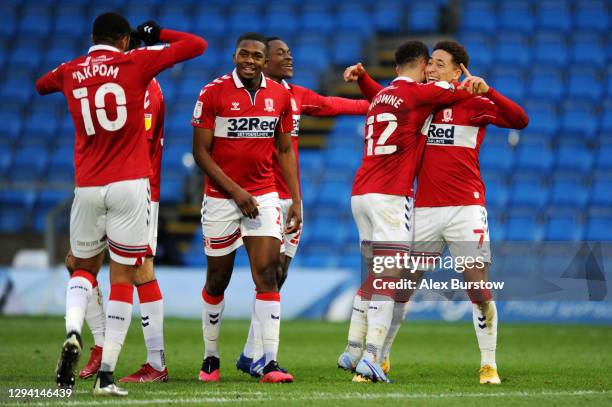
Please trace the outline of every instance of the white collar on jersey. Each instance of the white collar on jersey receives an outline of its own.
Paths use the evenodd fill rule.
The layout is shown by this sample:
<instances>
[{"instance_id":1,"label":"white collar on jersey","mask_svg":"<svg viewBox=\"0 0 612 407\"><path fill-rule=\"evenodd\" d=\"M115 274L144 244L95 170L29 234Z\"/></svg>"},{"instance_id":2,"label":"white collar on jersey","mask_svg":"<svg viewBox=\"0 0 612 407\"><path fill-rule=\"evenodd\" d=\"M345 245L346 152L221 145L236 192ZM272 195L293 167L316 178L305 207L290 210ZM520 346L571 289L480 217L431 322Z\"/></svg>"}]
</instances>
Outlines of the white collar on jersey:
<instances>
[{"instance_id":1,"label":"white collar on jersey","mask_svg":"<svg viewBox=\"0 0 612 407\"><path fill-rule=\"evenodd\" d=\"M121 52L120 50L115 47L108 45L100 44L98 45L94 45L90 47L88 53L91 53L97 51L108 51Z\"/></svg>"},{"instance_id":2,"label":"white collar on jersey","mask_svg":"<svg viewBox=\"0 0 612 407\"><path fill-rule=\"evenodd\" d=\"M235 68L232 72L232 76L234 83L237 88L244 88L244 85L240 79L237 74L237 70ZM262 72L261 74L262 78L261 82L260 87L266 88L266 80L265 76Z\"/></svg>"},{"instance_id":3,"label":"white collar on jersey","mask_svg":"<svg viewBox=\"0 0 612 407\"><path fill-rule=\"evenodd\" d=\"M283 79L282 81L281 79L281 83L287 90L291 90L290 85Z\"/></svg>"},{"instance_id":4,"label":"white collar on jersey","mask_svg":"<svg viewBox=\"0 0 612 407\"><path fill-rule=\"evenodd\" d=\"M399 76L392 81L393 82L398 81L400 80L408 82L415 82L415 80L409 77L405 76Z\"/></svg>"}]
</instances>

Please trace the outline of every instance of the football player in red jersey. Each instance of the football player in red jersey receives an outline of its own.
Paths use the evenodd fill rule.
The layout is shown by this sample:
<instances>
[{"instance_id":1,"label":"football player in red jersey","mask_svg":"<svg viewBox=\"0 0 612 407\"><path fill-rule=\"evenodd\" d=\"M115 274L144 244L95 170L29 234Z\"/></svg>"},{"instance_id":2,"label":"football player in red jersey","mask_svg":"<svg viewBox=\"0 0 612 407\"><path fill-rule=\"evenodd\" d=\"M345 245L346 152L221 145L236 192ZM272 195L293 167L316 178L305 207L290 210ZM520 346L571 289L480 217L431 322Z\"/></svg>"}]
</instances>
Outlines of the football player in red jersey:
<instances>
[{"instance_id":1,"label":"football player in red jersey","mask_svg":"<svg viewBox=\"0 0 612 407\"><path fill-rule=\"evenodd\" d=\"M162 92L158 82L154 78L148 86L144 103L145 114L144 118L146 135L149 142L149 155L151 160L153 175L149 177L151 189L151 223L149 233L149 247L143 264L139 267L135 277L135 283L141 305L141 313L143 332L147 349L147 361L139 371L127 377L120 379L120 382L139 382L166 381L168 373L165 364L165 359L163 335L163 299L154 272L153 258L155 254L157 245L157 225L159 206L159 191L164 128L165 105ZM86 379L96 374L100 367L104 340L105 318L102 302L102 295L96 280L92 294L88 303L85 318L94 338L95 344L91 349L89 360L79 374L79 378ZM141 44L136 32L131 32L129 50L139 48ZM74 257L70 250L66 257L66 267L71 275L74 270ZM98 263L95 270L100 270L104 256L104 252L100 252L97 257Z\"/></svg>"},{"instance_id":2,"label":"football player in red jersey","mask_svg":"<svg viewBox=\"0 0 612 407\"><path fill-rule=\"evenodd\" d=\"M268 52L267 56L268 60L264 72L270 79L281 84L291 93L293 120L292 144L298 166L298 177L299 173L298 138L301 114L319 117L332 117L340 115L365 115L370 104L365 100L357 100L339 97L323 96L311 90L295 84L289 84L286 80L293 78L293 58L287 44L281 39L277 37L267 37ZM248 337L242 353L236 363L237 368L242 371L256 376L261 373L263 361L261 343L256 343L253 333L253 327L250 327ZM283 235L282 249L278 280L279 289L281 288L287 276L289 266L292 259L296 254L300 239L302 228L300 227L296 232ZM283 220L287 217L287 211L292 202L290 192L284 180L278 161L274 160L274 169L277 188L279 195Z\"/></svg>"},{"instance_id":3,"label":"football player in red jersey","mask_svg":"<svg viewBox=\"0 0 612 407\"><path fill-rule=\"evenodd\" d=\"M194 128L193 154L196 162L206 175L206 186L202 206L202 225L208 265L205 287L202 292L203 304L202 312L205 355L199 378L203 381L218 381L220 377L220 363L217 343L224 305L223 296L231 277L236 249L244 244L249 256L252 275L257 291L252 322L256 336L262 338L265 360L261 382L291 382L294 378L277 365L280 323L280 297L277 278L280 256L282 233L281 211L273 167L275 153L290 193L292 202L287 212L285 233L294 233L301 226L301 201L295 156L291 142L293 123L290 94L283 86L265 77L262 71L266 61L266 39L257 33L247 33L238 39L233 60L235 67L233 72L216 79L202 88L195 107L192 120Z\"/></svg>"},{"instance_id":4,"label":"football player in red jersey","mask_svg":"<svg viewBox=\"0 0 612 407\"><path fill-rule=\"evenodd\" d=\"M462 85L479 97L461 101L436 112L427 130L428 134L427 143L417 178L417 190L415 206L415 251L417 244L424 247L428 252L441 254L447 244L453 257L483 259L482 264L477 263L467 264L463 273L465 281L474 282L488 281L488 269L491 259L487 214L485 206L485 188L480 172L478 154L485 136L486 126L490 124L505 128L522 129L528 125L528 117L521 107L489 86L483 78L472 76L466 68L470 58L462 45L453 41L442 41L436 44L426 69L427 81L458 81L463 73L465 77ZM473 305L473 322L481 354L480 384L500 384L495 358L497 333L497 310L489 290L467 290ZM382 88L359 66L347 68L348 79L358 79L359 84L366 97L372 97ZM397 310L383 349L382 358L387 361L393 340L406 313L406 303L396 303Z\"/></svg>"},{"instance_id":5,"label":"football player in red jersey","mask_svg":"<svg viewBox=\"0 0 612 407\"><path fill-rule=\"evenodd\" d=\"M94 388L94 394L124 396L128 393L114 384L113 372L131 320L133 288L136 268L142 263L146 254L150 219L150 189L148 177L152 174L143 120L144 112L143 103L146 89L155 75L178 62L193 58L203 53L207 45L206 41L194 35L163 29L153 22L148 22L138 27L138 34L148 46L161 40L170 44L139 49L123 53L129 46L130 26L124 17L116 13L103 13L95 19L92 31L93 44L88 54L64 63L36 81L36 89L42 95L62 91L65 96L76 128L75 155L75 196L71 211L70 231L71 249L74 256L74 271L68 284L66 299L66 324L67 338L63 345L56 372L56 381L59 386L71 388L74 384L74 369L82 350L81 331L87 307L99 266L98 256L108 245L111 259L110 266L111 291L106 316L105 336L101 364Z\"/></svg>"},{"instance_id":6,"label":"football player in red jersey","mask_svg":"<svg viewBox=\"0 0 612 407\"><path fill-rule=\"evenodd\" d=\"M413 212L414 182L426 142L428 128L434 111L444 106L473 97L470 93L456 88L452 83L441 81L422 85L425 78L425 68L430 56L427 47L421 41L408 41L398 48L395 55L398 76L388 87L380 89L375 96L367 95L371 103L366 122L365 152L353 185L351 207L359 231L360 241L371 241L374 257L377 253L390 255L410 253L414 235L414 219ZM355 369L357 374L376 382L388 381L382 365L382 349L393 318L395 293L385 291L371 292L370 287L363 287L370 293L358 292L353 303L353 313L364 317L361 324L353 324L356 318L352 318L347 348L338 361L339 367L349 370ZM364 301L363 293L372 297ZM364 352L363 347L364 334L366 347Z\"/></svg>"}]
</instances>

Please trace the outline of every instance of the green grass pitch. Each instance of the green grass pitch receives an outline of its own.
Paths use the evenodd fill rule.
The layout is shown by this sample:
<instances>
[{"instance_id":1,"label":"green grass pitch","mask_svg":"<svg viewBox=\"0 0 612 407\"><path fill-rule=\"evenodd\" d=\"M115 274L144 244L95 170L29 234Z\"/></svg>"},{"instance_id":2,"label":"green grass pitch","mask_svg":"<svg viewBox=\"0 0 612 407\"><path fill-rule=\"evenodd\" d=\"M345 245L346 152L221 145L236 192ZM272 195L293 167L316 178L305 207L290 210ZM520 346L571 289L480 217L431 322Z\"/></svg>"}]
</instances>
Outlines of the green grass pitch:
<instances>
[{"instance_id":1,"label":"green grass pitch","mask_svg":"<svg viewBox=\"0 0 612 407\"><path fill-rule=\"evenodd\" d=\"M205 403L227 405L296 406L421 405L585 405L612 405L612 328L608 326L571 325L501 324L498 343L498 363L502 386L478 385L479 355L471 323L408 322L401 328L392 353L391 384L363 384L351 382L351 375L336 368L336 360L344 345L348 324L316 321L284 321L282 325L280 363L296 376L295 384L264 385L237 371L233 363L240 351L248 329L248 321L224 321L220 340L222 383L204 384L196 380L201 363L203 346L200 320L167 319L165 325L167 360L170 376L168 383L126 385L130 392L127 399L102 399L91 396L92 380L77 381L76 392L69 401L53 399L28 399L30 403L73 405L193 405ZM0 404L16 405L27 401L8 398L10 388L54 388L53 375L63 336L63 318L37 317L0 317ZM146 355L138 319L134 318L117 367L116 376L129 374L143 363ZM87 332L84 337L86 347L92 346L92 338ZM84 364L88 356L86 351L79 365Z\"/></svg>"}]
</instances>

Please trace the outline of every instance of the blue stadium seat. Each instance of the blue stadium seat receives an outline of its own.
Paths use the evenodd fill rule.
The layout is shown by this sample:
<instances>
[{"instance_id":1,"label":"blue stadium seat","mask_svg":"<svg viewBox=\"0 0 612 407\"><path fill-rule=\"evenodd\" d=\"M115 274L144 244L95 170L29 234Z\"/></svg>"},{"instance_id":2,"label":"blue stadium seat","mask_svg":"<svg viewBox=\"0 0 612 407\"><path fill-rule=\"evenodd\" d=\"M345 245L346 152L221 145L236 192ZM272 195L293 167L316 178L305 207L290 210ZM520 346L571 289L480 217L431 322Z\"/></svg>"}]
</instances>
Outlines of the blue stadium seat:
<instances>
[{"instance_id":1,"label":"blue stadium seat","mask_svg":"<svg viewBox=\"0 0 612 407\"><path fill-rule=\"evenodd\" d=\"M612 145L605 145L597 149L596 154L596 168L599 170L612 170Z\"/></svg>"},{"instance_id":2,"label":"blue stadium seat","mask_svg":"<svg viewBox=\"0 0 612 407\"><path fill-rule=\"evenodd\" d=\"M578 179L563 179L561 178L554 181L551 187L551 197L550 204L555 207L585 208L588 199L589 189Z\"/></svg>"},{"instance_id":3,"label":"blue stadium seat","mask_svg":"<svg viewBox=\"0 0 612 407\"><path fill-rule=\"evenodd\" d=\"M606 64L606 51L600 35L591 33L582 33L578 32L574 34L572 43L571 52L572 61L577 64L592 68L592 67L603 68Z\"/></svg>"},{"instance_id":4,"label":"blue stadium seat","mask_svg":"<svg viewBox=\"0 0 612 407\"><path fill-rule=\"evenodd\" d=\"M582 225L576 215L555 215L548 217L545 228L544 239L548 241L580 241L582 238L583 230Z\"/></svg>"},{"instance_id":5,"label":"blue stadium seat","mask_svg":"<svg viewBox=\"0 0 612 407\"><path fill-rule=\"evenodd\" d=\"M475 72L489 69L493 62L493 50L490 39L490 35L484 33L472 32L462 34L460 38L461 43L465 46L470 58L470 62L469 66L470 70L475 69Z\"/></svg>"},{"instance_id":6,"label":"blue stadium seat","mask_svg":"<svg viewBox=\"0 0 612 407\"><path fill-rule=\"evenodd\" d=\"M59 190L53 189L41 190L34 204L32 215L33 215L33 226L36 231L41 232L46 229L46 218L49 211L58 205L73 197L73 192L69 189Z\"/></svg>"},{"instance_id":7,"label":"blue stadium seat","mask_svg":"<svg viewBox=\"0 0 612 407\"><path fill-rule=\"evenodd\" d=\"M417 32L435 32L438 28L438 14L439 10L438 5L432 2L416 2L411 4L407 18L407 27L410 31Z\"/></svg>"},{"instance_id":8,"label":"blue stadium seat","mask_svg":"<svg viewBox=\"0 0 612 407\"><path fill-rule=\"evenodd\" d=\"M481 167L484 171L488 170L509 171L513 163L513 156L512 151L509 147L503 146L485 144L482 148L479 159Z\"/></svg>"},{"instance_id":9,"label":"blue stadium seat","mask_svg":"<svg viewBox=\"0 0 612 407\"><path fill-rule=\"evenodd\" d=\"M564 145L566 146L561 146L556 155L556 167L562 170L566 170L584 173L588 173L592 168L594 156L591 151L588 151L583 145Z\"/></svg>"},{"instance_id":10,"label":"blue stadium seat","mask_svg":"<svg viewBox=\"0 0 612 407\"><path fill-rule=\"evenodd\" d=\"M562 32L567 32L571 30L572 22L571 12L566 3L554 0L540 1L538 5L538 10L536 14L536 24L540 29L556 30Z\"/></svg>"},{"instance_id":11,"label":"blue stadium seat","mask_svg":"<svg viewBox=\"0 0 612 407\"><path fill-rule=\"evenodd\" d=\"M517 169L526 170L540 171L541 173L546 172L552 167L553 161L553 154L551 150L545 147L534 145L526 145L518 147L515 165Z\"/></svg>"},{"instance_id":12,"label":"blue stadium seat","mask_svg":"<svg viewBox=\"0 0 612 407\"><path fill-rule=\"evenodd\" d=\"M91 34L91 26L92 22L87 20L85 16L85 11L83 5L73 4L67 5L59 5L59 7L56 11L56 15L53 21L54 31L53 35L62 35L79 37Z\"/></svg>"},{"instance_id":13,"label":"blue stadium seat","mask_svg":"<svg viewBox=\"0 0 612 407\"><path fill-rule=\"evenodd\" d=\"M0 112L0 122L3 123L2 129L0 131L0 138L4 141L12 143L17 139L19 135L23 125L22 120L23 120L22 115L19 109L9 110L2 109Z\"/></svg>"},{"instance_id":14,"label":"blue stadium seat","mask_svg":"<svg viewBox=\"0 0 612 407\"><path fill-rule=\"evenodd\" d=\"M487 181L486 184L486 199L487 207L494 209L500 208L501 209L505 208L509 196L508 189L501 181Z\"/></svg>"},{"instance_id":15,"label":"blue stadium seat","mask_svg":"<svg viewBox=\"0 0 612 407\"><path fill-rule=\"evenodd\" d=\"M26 223L26 219L32 207L34 201L35 195L34 191L30 190L5 190L0 193L0 230L7 232L21 232L24 228Z\"/></svg>"},{"instance_id":16,"label":"blue stadium seat","mask_svg":"<svg viewBox=\"0 0 612 407\"><path fill-rule=\"evenodd\" d=\"M608 216L592 216L588 219L586 228L585 239L589 241L608 241L612 240L612 233L609 232L612 230L612 217Z\"/></svg>"},{"instance_id":17,"label":"blue stadium seat","mask_svg":"<svg viewBox=\"0 0 612 407\"><path fill-rule=\"evenodd\" d=\"M165 203L177 203L183 201L183 184L184 178L176 174L166 170L162 168L162 173L160 189L160 202Z\"/></svg>"},{"instance_id":18,"label":"blue stadium seat","mask_svg":"<svg viewBox=\"0 0 612 407\"><path fill-rule=\"evenodd\" d=\"M351 184L349 180L336 180L325 179L322 183L320 187L317 203L318 207L331 209L344 208L350 208Z\"/></svg>"},{"instance_id":19,"label":"blue stadium seat","mask_svg":"<svg viewBox=\"0 0 612 407\"><path fill-rule=\"evenodd\" d=\"M524 213L526 214L514 214L508 217L506 224L506 240L515 241L530 241L528 240L539 241L542 237L542 228L534 214Z\"/></svg>"},{"instance_id":20,"label":"blue stadium seat","mask_svg":"<svg viewBox=\"0 0 612 407\"><path fill-rule=\"evenodd\" d=\"M529 118L529 124L526 130L529 133L533 133L537 136L544 135L551 135L557 132L560 126L560 119L557 113L556 107L551 102L528 102L525 107Z\"/></svg>"},{"instance_id":21,"label":"blue stadium seat","mask_svg":"<svg viewBox=\"0 0 612 407\"><path fill-rule=\"evenodd\" d=\"M49 34L51 27L52 9L43 4L38 4L33 2L24 5L24 10L22 10L22 15L19 21L19 35L25 37L32 36L38 38L44 38Z\"/></svg>"},{"instance_id":22,"label":"blue stadium seat","mask_svg":"<svg viewBox=\"0 0 612 407\"><path fill-rule=\"evenodd\" d=\"M592 189L591 200L591 204L595 206L606 207L608 208L612 206L612 180L608 179L597 179L593 182Z\"/></svg>"},{"instance_id":23,"label":"blue stadium seat","mask_svg":"<svg viewBox=\"0 0 612 407\"><path fill-rule=\"evenodd\" d=\"M562 129L564 132L578 134L584 137L593 137L598 128L599 122L598 118L595 114L591 105L587 103L579 103L567 102L563 110L562 119Z\"/></svg>"},{"instance_id":24,"label":"blue stadium seat","mask_svg":"<svg viewBox=\"0 0 612 407\"><path fill-rule=\"evenodd\" d=\"M309 240L310 244L315 245L327 245L330 247L337 247L343 243L348 229L343 222L339 222L337 218L316 217L310 226L315 231Z\"/></svg>"},{"instance_id":25,"label":"blue stadium seat","mask_svg":"<svg viewBox=\"0 0 612 407\"><path fill-rule=\"evenodd\" d=\"M564 86L561 74L557 69L540 69L534 70L531 75L528 87L530 96L533 97L549 100L556 100L560 99L564 91Z\"/></svg>"},{"instance_id":26,"label":"blue stadium seat","mask_svg":"<svg viewBox=\"0 0 612 407\"><path fill-rule=\"evenodd\" d=\"M573 100L583 100L595 102L598 102L603 94L604 86L596 70L591 68L583 67L575 67L570 70L568 77L568 96Z\"/></svg>"},{"instance_id":27,"label":"blue stadium seat","mask_svg":"<svg viewBox=\"0 0 612 407\"><path fill-rule=\"evenodd\" d=\"M14 33L18 19L17 15L18 9L18 5L7 2L0 3L0 35L3 37L10 37Z\"/></svg>"},{"instance_id":28,"label":"blue stadium seat","mask_svg":"<svg viewBox=\"0 0 612 407\"><path fill-rule=\"evenodd\" d=\"M493 33L498 28L496 12L492 3L485 1L480 1L478 2L471 2L467 4L463 11L463 16L461 30L465 32L478 32Z\"/></svg>"},{"instance_id":29,"label":"blue stadium seat","mask_svg":"<svg viewBox=\"0 0 612 407\"><path fill-rule=\"evenodd\" d=\"M329 60L327 54L327 50L321 45L302 45L296 47L293 52L293 55L297 63L303 63L307 61L311 69L314 69L319 71L325 69L328 65Z\"/></svg>"},{"instance_id":30,"label":"blue stadium seat","mask_svg":"<svg viewBox=\"0 0 612 407\"><path fill-rule=\"evenodd\" d=\"M195 12L194 26L194 30L202 35L206 38L211 35L227 35L227 22L224 14L220 10L213 8L209 9L208 5Z\"/></svg>"},{"instance_id":31,"label":"blue stadium seat","mask_svg":"<svg viewBox=\"0 0 612 407\"><path fill-rule=\"evenodd\" d=\"M292 10L282 9L281 10L275 9L270 9L264 18L264 26L270 35L279 37L287 41L293 36L297 29L297 18Z\"/></svg>"},{"instance_id":32,"label":"blue stadium seat","mask_svg":"<svg viewBox=\"0 0 612 407\"><path fill-rule=\"evenodd\" d=\"M373 15L374 26L376 31L386 33L400 31L401 28L400 23L400 17L402 14L401 6L396 1L390 0L386 0L377 3L377 7L374 8Z\"/></svg>"},{"instance_id":33,"label":"blue stadium seat","mask_svg":"<svg viewBox=\"0 0 612 407\"><path fill-rule=\"evenodd\" d=\"M529 4L525 2L506 1L502 3L498 17L501 28L511 31L528 32L533 30L535 23L535 19Z\"/></svg>"},{"instance_id":34,"label":"blue stadium seat","mask_svg":"<svg viewBox=\"0 0 612 407\"><path fill-rule=\"evenodd\" d=\"M6 100L10 100L17 103L23 103L27 102L31 99L33 92L33 88L31 79L23 77L16 77L12 74L11 77L5 79L5 80L0 88L0 97Z\"/></svg>"},{"instance_id":35,"label":"blue stadium seat","mask_svg":"<svg viewBox=\"0 0 612 407\"><path fill-rule=\"evenodd\" d=\"M566 65L569 58L568 49L565 38L562 34L555 32L542 32L537 34L536 33L534 47L534 62L543 64Z\"/></svg>"},{"instance_id":36,"label":"blue stadium seat","mask_svg":"<svg viewBox=\"0 0 612 407\"><path fill-rule=\"evenodd\" d=\"M370 36L373 28L373 25L371 16L363 7L352 7L348 8L340 8L336 15L336 23L339 30L342 31L348 32L360 38L366 38Z\"/></svg>"},{"instance_id":37,"label":"blue stadium seat","mask_svg":"<svg viewBox=\"0 0 612 407\"><path fill-rule=\"evenodd\" d=\"M548 196L548 191L538 180L520 180L515 182L512 187L511 198L510 204L511 202L512 207L532 208L538 208L544 205Z\"/></svg>"},{"instance_id":38,"label":"blue stadium seat","mask_svg":"<svg viewBox=\"0 0 612 407\"><path fill-rule=\"evenodd\" d=\"M576 20L576 28L579 30L596 30L604 33L610 29L609 22L609 2L593 0L589 0L587 1L579 1L577 5Z\"/></svg>"},{"instance_id":39,"label":"blue stadium seat","mask_svg":"<svg viewBox=\"0 0 612 407\"><path fill-rule=\"evenodd\" d=\"M48 157L47 148L27 147L17 151L13 161L12 167L10 173L10 182L36 182L42 174L47 165Z\"/></svg>"},{"instance_id":40,"label":"blue stadium seat","mask_svg":"<svg viewBox=\"0 0 612 407\"><path fill-rule=\"evenodd\" d=\"M525 81L522 73L515 68L497 67L499 68L494 69L491 76L491 84L496 89L506 96L514 100L521 100L525 95Z\"/></svg>"},{"instance_id":41,"label":"blue stadium seat","mask_svg":"<svg viewBox=\"0 0 612 407\"><path fill-rule=\"evenodd\" d=\"M497 36L497 41L495 49L496 53L495 61L499 64L505 64L509 66L528 68L531 62L531 49L525 36L515 33L502 33Z\"/></svg>"},{"instance_id":42,"label":"blue stadium seat","mask_svg":"<svg viewBox=\"0 0 612 407\"><path fill-rule=\"evenodd\" d=\"M253 31L258 32L264 30L263 22L258 13L252 10L248 11L245 10L228 15L228 25L230 37L236 39L246 31ZM247 23L248 25L248 29L246 29Z\"/></svg>"},{"instance_id":43,"label":"blue stadium seat","mask_svg":"<svg viewBox=\"0 0 612 407\"><path fill-rule=\"evenodd\" d=\"M325 35L331 32L332 28L334 28L336 22L335 21L330 13L323 11L304 11L300 19L300 25L301 23L300 31L306 31L317 32Z\"/></svg>"}]
</instances>

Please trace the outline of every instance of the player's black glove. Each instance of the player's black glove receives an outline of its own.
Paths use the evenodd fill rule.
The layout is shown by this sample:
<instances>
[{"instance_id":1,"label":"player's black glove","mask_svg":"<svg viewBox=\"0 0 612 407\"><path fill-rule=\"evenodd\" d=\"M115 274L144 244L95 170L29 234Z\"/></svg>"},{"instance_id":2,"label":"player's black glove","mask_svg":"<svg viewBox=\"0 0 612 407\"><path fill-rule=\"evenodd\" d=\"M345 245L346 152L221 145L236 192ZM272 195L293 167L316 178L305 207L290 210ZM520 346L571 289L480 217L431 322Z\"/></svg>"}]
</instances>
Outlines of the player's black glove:
<instances>
[{"instance_id":1,"label":"player's black glove","mask_svg":"<svg viewBox=\"0 0 612 407\"><path fill-rule=\"evenodd\" d=\"M138 26L137 29L138 37L143 40L144 43L148 46L154 45L159 42L159 39L161 28L155 21L150 20Z\"/></svg>"}]
</instances>

